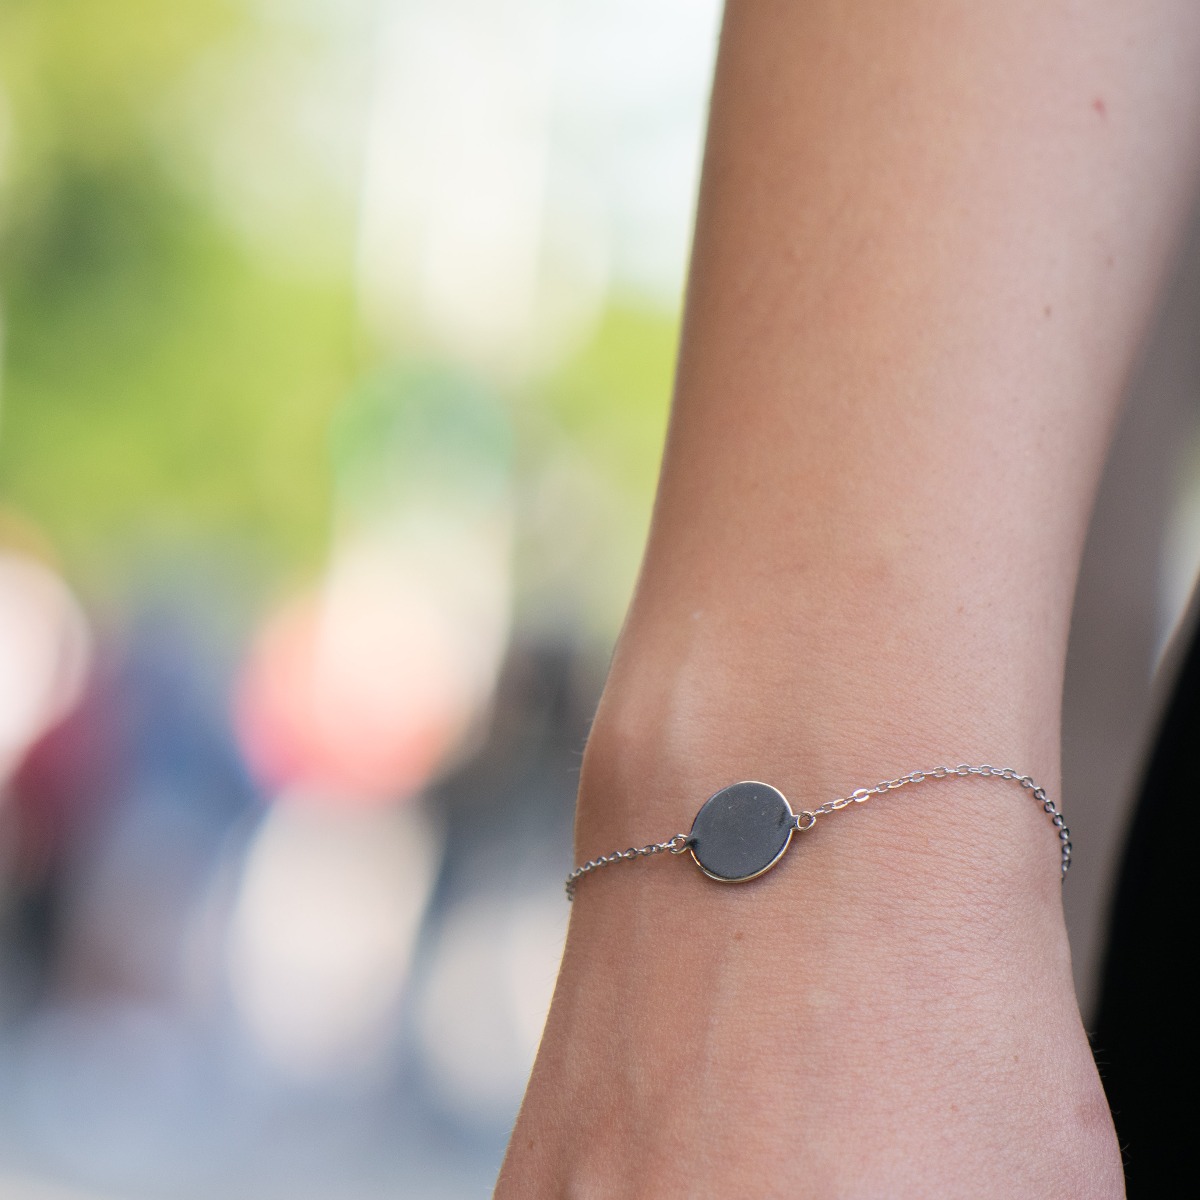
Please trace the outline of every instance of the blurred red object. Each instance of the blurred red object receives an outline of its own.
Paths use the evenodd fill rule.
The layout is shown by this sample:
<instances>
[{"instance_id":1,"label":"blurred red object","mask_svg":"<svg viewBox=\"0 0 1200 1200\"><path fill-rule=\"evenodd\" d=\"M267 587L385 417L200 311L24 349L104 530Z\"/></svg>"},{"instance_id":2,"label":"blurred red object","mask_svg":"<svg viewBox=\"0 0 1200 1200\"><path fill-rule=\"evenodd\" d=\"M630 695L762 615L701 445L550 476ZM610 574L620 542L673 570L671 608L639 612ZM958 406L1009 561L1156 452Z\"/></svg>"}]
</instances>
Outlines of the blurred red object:
<instances>
[{"instance_id":1,"label":"blurred red object","mask_svg":"<svg viewBox=\"0 0 1200 1200\"><path fill-rule=\"evenodd\" d=\"M253 770L272 789L295 786L348 803L370 803L411 796L425 784L456 747L474 715L475 700L460 683L453 627L429 598L359 588L336 598L309 597L288 605L268 622L255 644L237 690L235 712L238 735Z\"/></svg>"}]
</instances>

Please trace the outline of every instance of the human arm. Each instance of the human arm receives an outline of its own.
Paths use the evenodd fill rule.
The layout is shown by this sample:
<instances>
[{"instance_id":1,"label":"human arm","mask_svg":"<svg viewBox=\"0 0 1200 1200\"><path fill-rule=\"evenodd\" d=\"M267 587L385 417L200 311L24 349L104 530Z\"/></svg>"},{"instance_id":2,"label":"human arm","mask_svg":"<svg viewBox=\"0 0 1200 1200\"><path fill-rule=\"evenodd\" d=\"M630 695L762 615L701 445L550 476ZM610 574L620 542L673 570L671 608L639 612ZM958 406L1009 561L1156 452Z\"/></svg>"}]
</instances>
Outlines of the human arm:
<instances>
[{"instance_id":1,"label":"human arm","mask_svg":"<svg viewBox=\"0 0 1200 1200\"><path fill-rule=\"evenodd\" d=\"M775 782L800 808L944 758L1011 763L1058 793L1061 675L1080 548L1113 417L1194 180L1200 135L1200 11L1189 3L772 3L733 0L722 36L670 432L646 559L584 760L576 831L580 857L684 832L701 800L737 778ZM555 1002L497 1195L1016 1195L1120 1195L1118 1154L1072 992L1052 830L1023 793L974 779L881 798L826 821L760 881L722 888L678 860L648 859L595 874L580 885Z\"/></svg>"}]
</instances>

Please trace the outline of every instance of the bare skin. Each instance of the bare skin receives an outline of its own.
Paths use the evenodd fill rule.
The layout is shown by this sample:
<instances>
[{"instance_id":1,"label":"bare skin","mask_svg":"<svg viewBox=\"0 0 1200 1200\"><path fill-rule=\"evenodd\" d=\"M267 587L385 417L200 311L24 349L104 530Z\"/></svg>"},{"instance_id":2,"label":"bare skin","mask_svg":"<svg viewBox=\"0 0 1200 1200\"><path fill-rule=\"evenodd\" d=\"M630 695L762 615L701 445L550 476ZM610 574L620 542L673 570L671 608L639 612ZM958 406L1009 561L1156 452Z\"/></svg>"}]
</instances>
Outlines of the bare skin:
<instances>
[{"instance_id":1,"label":"bare skin","mask_svg":"<svg viewBox=\"0 0 1200 1200\"><path fill-rule=\"evenodd\" d=\"M699 802L734 779L767 779L803 808L879 779L947 760L1012 764L1058 794L1060 700L1067 628L1084 532L1116 407L1195 183L1200 127L1200 9L1188 0L982 3L732 1L719 56L671 427L645 563L584 760L576 827L579 858L686 831ZM1115 1197L1123 1194L1118 1147L1075 1003L1061 912L1057 840L1043 812L1014 784L954 779L880 798L825 819L771 872L750 884L721 886L668 856L612 867L581 882L551 1016L496 1193L500 1197Z\"/></svg>"}]
</instances>

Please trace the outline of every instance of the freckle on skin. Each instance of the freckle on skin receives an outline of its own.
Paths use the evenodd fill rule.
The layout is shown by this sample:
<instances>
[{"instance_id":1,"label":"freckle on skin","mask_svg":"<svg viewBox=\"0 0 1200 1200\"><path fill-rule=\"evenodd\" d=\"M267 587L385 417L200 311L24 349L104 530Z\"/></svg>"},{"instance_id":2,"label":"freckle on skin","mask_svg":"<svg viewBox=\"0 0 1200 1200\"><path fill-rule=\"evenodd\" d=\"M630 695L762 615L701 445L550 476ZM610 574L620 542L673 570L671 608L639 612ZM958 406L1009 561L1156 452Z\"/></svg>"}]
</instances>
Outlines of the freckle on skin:
<instances>
[{"instance_id":1,"label":"freckle on skin","mask_svg":"<svg viewBox=\"0 0 1200 1200\"><path fill-rule=\"evenodd\" d=\"M1106 117L1107 113L1106 103L1102 97L1096 97L1093 101L1092 106L1093 110L1102 118Z\"/></svg>"},{"instance_id":2,"label":"freckle on skin","mask_svg":"<svg viewBox=\"0 0 1200 1200\"><path fill-rule=\"evenodd\" d=\"M1044 308L1044 316L1047 318L1051 317L1052 313L1052 306L1046 305Z\"/></svg>"}]
</instances>

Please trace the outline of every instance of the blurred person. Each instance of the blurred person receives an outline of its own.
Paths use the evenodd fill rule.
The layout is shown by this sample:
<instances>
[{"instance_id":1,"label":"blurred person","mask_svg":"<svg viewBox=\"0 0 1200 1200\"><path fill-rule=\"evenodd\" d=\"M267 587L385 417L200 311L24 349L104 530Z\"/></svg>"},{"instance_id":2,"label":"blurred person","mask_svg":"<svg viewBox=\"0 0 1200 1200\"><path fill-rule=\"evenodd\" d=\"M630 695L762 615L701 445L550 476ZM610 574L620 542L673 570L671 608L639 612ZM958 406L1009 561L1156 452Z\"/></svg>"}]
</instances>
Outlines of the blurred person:
<instances>
[{"instance_id":1,"label":"blurred person","mask_svg":"<svg viewBox=\"0 0 1200 1200\"><path fill-rule=\"evenodd\" d=\"M1195 188L1200 142L1200 10L1185 1L951 5L935 2L798 5L729 0L719 52L672 416L648 548L583 761L575 832L578 860L684 830L701 800L738 778L769 780L805 809L871 781L942 761L1009 762L1058 794L1063 670L1074 586L1093 497L1124 386ZM1059 843L1025 793L971 777L854 807L756 883L723 888L664 857L632 862L581 880L553 1006L496 1195L1118 1197L1124 1192L1120 1150L1076 1002L1061 908Z\"/></svg>"}]
</instances>

